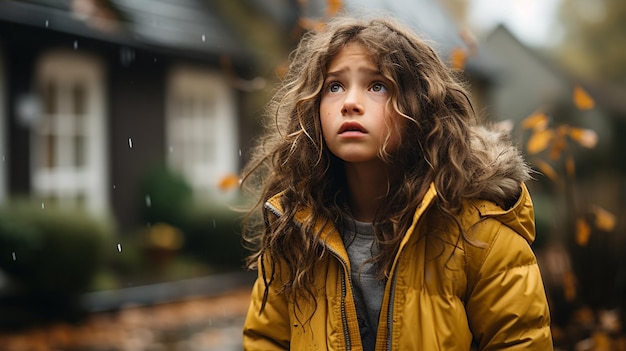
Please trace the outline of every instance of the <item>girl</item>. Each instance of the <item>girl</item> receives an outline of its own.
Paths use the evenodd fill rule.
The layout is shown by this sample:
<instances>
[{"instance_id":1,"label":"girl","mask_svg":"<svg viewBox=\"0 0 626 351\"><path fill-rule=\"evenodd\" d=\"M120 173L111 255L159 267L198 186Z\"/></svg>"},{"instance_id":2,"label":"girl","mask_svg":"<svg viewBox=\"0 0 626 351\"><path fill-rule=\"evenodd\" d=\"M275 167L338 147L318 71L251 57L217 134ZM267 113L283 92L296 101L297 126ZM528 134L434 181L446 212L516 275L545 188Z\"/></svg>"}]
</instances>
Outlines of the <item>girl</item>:
<instances>
[{"instance_id":1,"label":"girl","mask_svg":"<svg viewBox=\"0 0 626 351\"><path fill-rule=\"evenodd\" d=\"M284 82L269 106L270 131L258 146L244 173L244 183L260 187L261 231L248 227L245 236L254 246L247 265L259 271L243 333L245 350L471 350L551 350L550 318L541 276L530 245L535 236L533 206L524 182L529 179L529 170L507 138L478 124L467 94L435 52L417 35L388 19L361 20L344 18L331 21L321 32L307 34L294 53Z\"/></svg>"}]
</instances>

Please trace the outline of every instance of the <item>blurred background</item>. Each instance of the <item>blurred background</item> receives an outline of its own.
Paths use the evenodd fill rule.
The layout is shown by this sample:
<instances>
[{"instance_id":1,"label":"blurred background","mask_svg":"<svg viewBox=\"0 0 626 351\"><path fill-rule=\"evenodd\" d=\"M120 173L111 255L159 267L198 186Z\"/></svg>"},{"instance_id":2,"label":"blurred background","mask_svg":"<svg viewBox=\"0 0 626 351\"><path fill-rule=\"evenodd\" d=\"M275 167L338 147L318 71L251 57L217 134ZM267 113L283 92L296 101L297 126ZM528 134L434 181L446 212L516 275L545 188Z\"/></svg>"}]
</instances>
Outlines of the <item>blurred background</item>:
<instances>
[{"instance_id":1,"label":"blurred background","mask_svg":"<svg viewBox=\"0 0 626 351\"><path fill-rule=\"evenodd\" d=\"M468 82L479 115L510 131L536 173L529 185L536 206L537 240L533 245L541 267L551 306L555 347L560 350L626 350L626 255L625 211L626 201L626 83L626 2L619 0L232 0L0 0L0 350L241 350L241 329L255 272L242 269L244 252L238 230L242 214L233 209L247 202L237 185L253 139L259 134L262 109L288 66L287 57L302 35L338 13L386 13L401 20L435 43L436 51Z\"/></svg>"}]
</instances>

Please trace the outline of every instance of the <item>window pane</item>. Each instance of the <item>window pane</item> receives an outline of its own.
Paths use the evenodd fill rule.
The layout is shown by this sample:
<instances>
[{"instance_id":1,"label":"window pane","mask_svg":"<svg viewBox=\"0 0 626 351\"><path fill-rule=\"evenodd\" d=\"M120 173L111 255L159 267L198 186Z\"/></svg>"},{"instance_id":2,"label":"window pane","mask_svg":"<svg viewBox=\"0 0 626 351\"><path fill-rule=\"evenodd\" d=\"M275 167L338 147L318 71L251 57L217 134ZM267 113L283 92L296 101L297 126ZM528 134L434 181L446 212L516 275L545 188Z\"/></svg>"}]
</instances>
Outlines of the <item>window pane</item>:
<instances>
[{"instance_id":1,"label":"window pane","mask_svg":"<svg viewBox=\"0 0 626 351\"><path fill-rule=\"evenodd\" d=\"M58 93L58 88L53 80L50 80L45 83L43 91L43 103L44 101L43 112L46 114L53 114L57 113Z\"/></svg>"},{"instance_id":2,"label":"window pane","mask_svg":"<svg viewBox=\"0 0 626 351\"><path fill-rule=\"evenodd\" d=\"M79 168L85 166L86 141L83 135L75 135L74 138L74 163L75 167Z\"/></svg>"},{"instance_id":3,"label":"window pane","mask_svg":"<svg viewBox=\"0 0 626 351\"><path fill-rule=\"evenodd\" d=\"M40 150L39 151L40 167L45 168L53 168L57 165L56 154L56 136L51 134L44 134L39 136L39 142L38 142Z\"/></svg>"},{"instance_id":4,"label":"window pane","mask_svg":"<svg viewBox=\"0 0 626 351\"><path fill-rule=\"evenodd\" d=\"M78 118L86 113L86 93L85 88L83 83L77 82L73 87L72 91L73 107L73 112Z\"/></svg>"}]
</instances>

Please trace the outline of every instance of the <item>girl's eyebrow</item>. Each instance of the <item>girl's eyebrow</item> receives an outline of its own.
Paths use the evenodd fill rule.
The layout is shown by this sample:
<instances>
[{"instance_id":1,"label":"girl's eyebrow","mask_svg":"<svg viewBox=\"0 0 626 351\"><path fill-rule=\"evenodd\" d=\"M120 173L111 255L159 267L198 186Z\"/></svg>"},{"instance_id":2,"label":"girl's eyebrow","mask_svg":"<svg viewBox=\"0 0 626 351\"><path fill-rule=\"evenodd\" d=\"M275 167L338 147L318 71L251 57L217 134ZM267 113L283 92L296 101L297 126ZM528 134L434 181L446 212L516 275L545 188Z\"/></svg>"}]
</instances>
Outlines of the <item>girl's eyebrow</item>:
<instances>
[{"instance_id":1,"label":"girl's eyebrow","mask_svg":"<svg viewBox=\"0 0 626 351\"><path fill-rule=\"evenodd\" d=\"M373 69L366 67L361 67L357 69L357 72L362 72L368 75L369 76L377 77L378 76L382 76L382 73L377 69ZM342 68L334 71L328 72L327 72L326 76L328 79L328 77L332 78L337 77L344 75L348 68Z\"/></svg>"}]
</instances>

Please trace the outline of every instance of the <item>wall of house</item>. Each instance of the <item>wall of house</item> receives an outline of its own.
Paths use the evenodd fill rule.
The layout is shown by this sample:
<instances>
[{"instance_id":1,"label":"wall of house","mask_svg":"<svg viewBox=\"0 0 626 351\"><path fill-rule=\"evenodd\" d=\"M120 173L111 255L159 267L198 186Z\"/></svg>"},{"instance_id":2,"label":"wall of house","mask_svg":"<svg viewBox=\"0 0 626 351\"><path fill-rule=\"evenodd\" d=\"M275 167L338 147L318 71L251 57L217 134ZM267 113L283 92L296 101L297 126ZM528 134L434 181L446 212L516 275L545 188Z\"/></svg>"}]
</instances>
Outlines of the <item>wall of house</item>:
<instances>
[{"instance_id":1,"label":"wall of house","mask_svg":"<svg viewBox=\"0 0 626 351\"><path fill-rule=\"evenodd\" d=\"M140 213L140 206L145 206L145 195L140 193L141 180L145 175L146 170L156 164L164 162L165 138L164 121L165 63L163 58L148 54L147 52L130 50L129 56L135 56L130 62L119 60L110 62L109 89L109 118L110 142L109 146L110 164L110 184L112 208L121 228L129 228L138 224Z\"/></svg>"}]
</instances>

